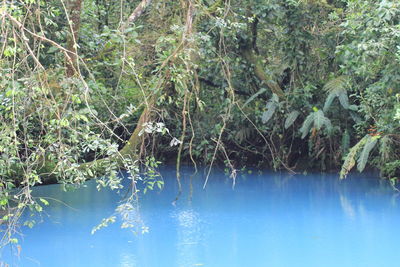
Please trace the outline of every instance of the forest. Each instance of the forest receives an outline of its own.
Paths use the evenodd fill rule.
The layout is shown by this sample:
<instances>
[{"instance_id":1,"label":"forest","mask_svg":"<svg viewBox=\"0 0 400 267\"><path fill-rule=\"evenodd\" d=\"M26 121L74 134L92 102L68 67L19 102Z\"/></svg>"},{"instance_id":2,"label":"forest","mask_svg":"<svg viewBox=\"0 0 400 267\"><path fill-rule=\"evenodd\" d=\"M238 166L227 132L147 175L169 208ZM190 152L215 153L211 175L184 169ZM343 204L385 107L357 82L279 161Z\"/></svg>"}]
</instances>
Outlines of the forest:
<instances>
[{"instance_id":1,"label":"forest","mask_svg":"<svg viewBox=\"0 0 400 267\"><path fill-rule=\"evenodd\" d=\"M162 188L165 182L157 178L157 166L174 164L178 185L182 166L206 166L209 171L215 166L222 167L233 180L242 169L253 168L295 173L312 172L334 172L342 180L352 171L376 170L396 188L400 173L400 2L396 0L144 0L127 1L91 0L3 0L0 4L0 224L7 225L2 231L1 245L18 242L14 235L22 213L27 210L40 213L48 200L31 197L32 188L39 185L55 183L78 186L90 179L95 179L98 187L122 188L120 171L125 170L132 175L132 198L137 190L136 183L146 183L146 189Z\"/></svg>"}]
</instances>

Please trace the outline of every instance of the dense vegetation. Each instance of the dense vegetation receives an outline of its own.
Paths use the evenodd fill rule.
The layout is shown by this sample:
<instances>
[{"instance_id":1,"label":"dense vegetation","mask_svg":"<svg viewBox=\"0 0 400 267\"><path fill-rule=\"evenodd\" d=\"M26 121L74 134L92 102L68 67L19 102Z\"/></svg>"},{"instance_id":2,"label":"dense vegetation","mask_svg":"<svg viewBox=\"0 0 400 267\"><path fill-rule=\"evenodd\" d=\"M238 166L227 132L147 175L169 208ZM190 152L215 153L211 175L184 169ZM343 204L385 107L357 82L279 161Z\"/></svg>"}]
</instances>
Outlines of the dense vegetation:
<instances>
[{"instance_id":1,"label":"dense vegetation","mask_svg":"<svg viewBox=\"0 0 400 267\"><path fill-rule=\"evenodd\" d=\"M396 0L183 0L177 1L145 0L137 1L77 0L6 0L0 4L1 27L0 58L0 220L8 226L1 243L16 242L12 237L15 223L24 209L40 211L48 200L31 198L31 187L43 183L56 182L76 185L96 176L99 187L120 188L118 172L122 168L131 172L134 183L143 179L149 189L163 186L153 169L160 162L175 162L178 174L181 164L224 165L234 179L238 170L246 166L294 172L304 170L339 171L343 179L356 164L359 172L368 167L379 169L382 176L395 183L400 174L400 3ZM147 172L146 176L138 176L139 171ZM130 199L134 199L135 187Z\"/></svg>"}]
</instances>

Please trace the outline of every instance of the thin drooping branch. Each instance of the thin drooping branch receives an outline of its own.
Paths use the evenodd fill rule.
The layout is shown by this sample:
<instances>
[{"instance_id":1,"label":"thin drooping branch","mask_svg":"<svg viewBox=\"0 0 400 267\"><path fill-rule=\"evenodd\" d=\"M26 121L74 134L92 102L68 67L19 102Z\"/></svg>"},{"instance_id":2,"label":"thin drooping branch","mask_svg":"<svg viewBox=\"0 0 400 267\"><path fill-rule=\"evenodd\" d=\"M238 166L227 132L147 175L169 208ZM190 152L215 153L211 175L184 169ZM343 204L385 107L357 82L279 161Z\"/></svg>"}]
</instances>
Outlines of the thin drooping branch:
<instances>
[{"instance_id":1,"label":"thin drooping branch","mask_svg":"<svg viewBox=\"0 0 400 267\"><path fill-rule=\"evenodd\" d=\"M74 53L74 52L67 49L62 46L54 41L43 36L37 34L24 27L24 25L11 15L8 13L4 12L4 16L7 16L16 27L22 31L25 31L31 35L35 38L44 42L46 42L53 46L57 48L68 55Z\"/></svg>"},{"instance_id":2,"label":"thin drooping branch","mask_svg":"<svg viewBox=\"0 0 400 267\"><path fill-rule=\"evenodd\" d=\"M184 144L184 140L186 136L186 128L187 124L186 120L189 92L186 88L185 93L183 106L182 113L182 133L179 146L176 164L176 168L177 174L176 176L178 185L178 194L175 200L176 202L179 197L182 191L180 171L181 157L183 149ZM182 37L182 45L190 45L189 39L192 34L193 30L194 8L194 6L191 0L187 1L187 12L185 24L185 30ZM187 72L190 72L190 68L189 64L186 64Z\"/></svg>"},{"instance_id":3,"label":"thin drooping branch","mask_svg":"<svg viewBox=\"0 0 400 267\"><path fill-rule=\"evenodd\" d=\"M150 5L152 0L142 0L142 1L135 9L131 14L128 19L121 27L121 31L124 32L125 29L138 18L142 15L146 8Z\"/></svg>"}]
</instances>

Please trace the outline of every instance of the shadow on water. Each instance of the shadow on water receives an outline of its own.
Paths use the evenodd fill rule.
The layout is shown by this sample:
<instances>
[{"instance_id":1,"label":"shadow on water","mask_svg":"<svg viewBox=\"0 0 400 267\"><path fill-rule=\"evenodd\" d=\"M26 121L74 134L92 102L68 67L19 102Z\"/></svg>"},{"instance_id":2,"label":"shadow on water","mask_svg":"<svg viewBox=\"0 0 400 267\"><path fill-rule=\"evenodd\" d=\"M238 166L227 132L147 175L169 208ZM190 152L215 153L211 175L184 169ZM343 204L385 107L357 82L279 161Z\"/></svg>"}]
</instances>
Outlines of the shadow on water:
<instances>
[{"instance_id":1,"label":"shadow on water","mask_svg":"<svg viewBox=\"0 0 400 267\"><path fill-rule=\"evenodd\" d=\"M161 170L165 183L164 190L150 192L139 197L140 209L133 209L129 216L139 216L150 230L147 234L134 234L127 229L121 229L121 220L91 235L91 231L102 219L111 215L126 192L119 193L108 190L97 192L94 181L87 182L86 187L66 192L58 185L45 186L36 188L34 194L56 199L46 211L43 221L32 229L22 228L21 257L13 257L11 248L4 248L3 259L13 266L124 266L176 266L180 267L195 266L308 266L399 266L400 256L396 252L398 243L400 211L397 195L386 182L378 179L373 175L354 175L343 181L339 181L336 175L291 175L271 173L238 175L236 185L232 189L232 179L215 169L211 175L206 189L202 189L205 177L201 171L192 177L193 169L181 169L182 192L178 199L178 186L172 169L166 168Z\"/></svg>"}]
</instances>

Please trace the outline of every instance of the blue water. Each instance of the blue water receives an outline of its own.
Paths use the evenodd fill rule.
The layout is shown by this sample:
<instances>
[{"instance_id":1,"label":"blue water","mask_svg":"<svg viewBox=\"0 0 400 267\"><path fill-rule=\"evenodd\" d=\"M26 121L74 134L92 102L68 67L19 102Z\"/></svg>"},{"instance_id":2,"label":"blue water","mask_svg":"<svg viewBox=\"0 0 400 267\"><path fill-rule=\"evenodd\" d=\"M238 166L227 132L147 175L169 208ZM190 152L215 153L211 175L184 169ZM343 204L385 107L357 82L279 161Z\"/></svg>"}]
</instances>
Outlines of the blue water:
<instances>
[{"instance_id":1,"label":"blue water","mask_svg":"<svg viewBox=\"0 0 400 267\"><path fill-rule=\"evenodd\" d=\"M21 250L18 258L16 249L4 248L2 259L12 266L78 267L82 266L161 267L175 266L180 267L200 266L211 267L283 266L292 267L343 267L347 266L400 267L400 254L398 248L400 233L400 209L398 196L387 183L378 180L372 175L357 175L340 182L336 175L302 175L292 176L272 173L239 175L236 180L236 185L232 189L232 179L215 170L210 177L207 187L203 190L204 174L199 174L192 178L193 193L191 194L189 179L192 170L186 169L182 176L183 194L174 202L178 190L174 172L167 169L162 171L165 187L163 191L154 191L140 196L139 207L132 216L142 221L149 229L148 234L135 234L127 229L121 229L121 220L91 235L91 231L102 219L111 215L125 194L104 190L98 193L93 181L87 183L87 187L64 193L59 185L43 186L35 189L34 195L55 198L65 203L51 201L40 223L32 229L22 228Z\"/></svg>"}]
</instances>

